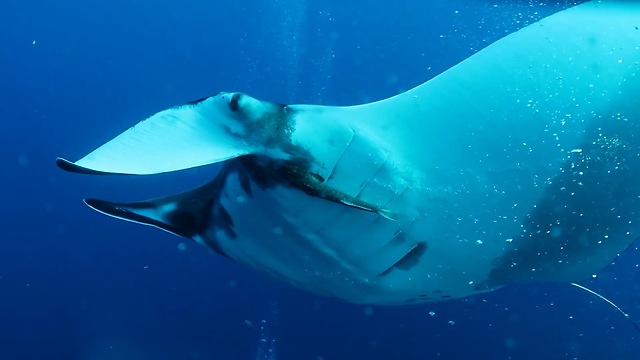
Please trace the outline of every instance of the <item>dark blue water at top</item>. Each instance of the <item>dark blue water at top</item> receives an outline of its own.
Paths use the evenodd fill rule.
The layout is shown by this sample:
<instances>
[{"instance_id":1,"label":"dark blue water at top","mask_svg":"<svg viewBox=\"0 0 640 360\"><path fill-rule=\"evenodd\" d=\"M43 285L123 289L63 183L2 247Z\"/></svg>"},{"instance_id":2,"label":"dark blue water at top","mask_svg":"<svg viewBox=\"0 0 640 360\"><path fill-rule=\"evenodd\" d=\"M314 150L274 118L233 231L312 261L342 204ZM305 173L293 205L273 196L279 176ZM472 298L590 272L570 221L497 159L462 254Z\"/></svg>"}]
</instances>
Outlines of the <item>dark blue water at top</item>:
<instances>
[{"instance_id":1,"label":"dark blue water at top","mask_svg":"<svg viewBox=\"0 0 640 360\"><path fill-rule=\"evenodd\" d=\"M285 103L356 104L386 97L420 84L502 36L570 4L553 2L533 5L526 1L330 1L318 2L309 0L215 1L101 0L33 1L3 0L0 6L0 85L3 204L0 223L0 359L292 359L633 359L640 350L640 339L630 322L599 299L567 284L519 285L468 299L408 307L371 307L352 305L301 293L252 272L205 249L156 230L106 218L86 208L79 199L86 196L131 200L172 193L198 184L215 174L215 167L147 178L112 178L73 176L55 169L53 159L60 154L75 159L157 110L222 91L243 91L259 98ZM634 247L587 285L607 296L635 318L640 318L638 250Z\"/></svg>"}]
</instances>

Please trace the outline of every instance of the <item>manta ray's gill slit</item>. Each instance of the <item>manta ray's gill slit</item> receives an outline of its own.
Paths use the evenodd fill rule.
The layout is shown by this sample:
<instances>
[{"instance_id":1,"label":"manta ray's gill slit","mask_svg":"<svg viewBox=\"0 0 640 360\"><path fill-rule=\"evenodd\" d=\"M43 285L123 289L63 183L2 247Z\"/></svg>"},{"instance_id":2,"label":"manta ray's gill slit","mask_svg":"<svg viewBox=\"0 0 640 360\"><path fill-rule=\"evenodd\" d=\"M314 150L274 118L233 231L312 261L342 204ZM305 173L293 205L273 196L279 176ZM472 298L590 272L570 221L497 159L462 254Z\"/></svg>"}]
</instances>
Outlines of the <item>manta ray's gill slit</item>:
<instances>
[{"instance_id":1,"label":"manta ray's gill slit","mask_svg":"<svg viewBox=\"0 0 640 360\"><path fill-rule=\"evenodd\" d=\"M384 277L391 273L394 270L401 270L408 271L415 267L420 261L423 256L427 250L428 246L426 242L420 242L409 251L401 258L387 269L378 275L378 277Z\"/></svg>"},{"instance_id":2,"label":"manta ray's gill slit","mask_svg":"<svg viewBox=\"0 0 640 360\"><path fill-rule=\"evenodd\" d=\"M253 192L251 184L251 177L247 170L238 166L235 168L238 179L238 183L239 182L241 188L244 192L249 198L253 198Z\"/></svg>"},{"instance_id":3,"label":"manta ray's gill slit","mask_svg":"<svg viewBox=\"0 0 640 360\"><path fill-rule=\"evenodd\" d=\"M329 180L333 179L336 168L341 160L343 158L353 142L355 136L355 132L351 128L350 131L350 137L343 150L337 158L329 170L328 174L324 177L325 180ZM331 139L334 141L336 140Z\"/></svg>"}]
</instances>

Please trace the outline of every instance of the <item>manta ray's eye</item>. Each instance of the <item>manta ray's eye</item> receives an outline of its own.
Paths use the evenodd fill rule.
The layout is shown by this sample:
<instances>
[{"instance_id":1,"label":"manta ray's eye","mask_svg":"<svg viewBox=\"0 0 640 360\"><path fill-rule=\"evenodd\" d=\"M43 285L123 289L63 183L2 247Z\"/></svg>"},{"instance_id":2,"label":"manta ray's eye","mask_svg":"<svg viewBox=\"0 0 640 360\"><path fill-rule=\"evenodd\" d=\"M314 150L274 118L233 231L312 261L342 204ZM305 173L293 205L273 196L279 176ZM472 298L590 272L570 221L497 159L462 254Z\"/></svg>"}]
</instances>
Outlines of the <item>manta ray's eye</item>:
<instances>
[{"instance_id":1,"label":"manta ray's eye","mask_svg":"<svg viewBox=\"0 0 640 360\"><path fill-rule=\"evenodd\" d=\"M235 112L239 110L239 101L241 97L241 94L234 94L229 101L229 109L233 112Z\"/></svg>"}]
</instances>

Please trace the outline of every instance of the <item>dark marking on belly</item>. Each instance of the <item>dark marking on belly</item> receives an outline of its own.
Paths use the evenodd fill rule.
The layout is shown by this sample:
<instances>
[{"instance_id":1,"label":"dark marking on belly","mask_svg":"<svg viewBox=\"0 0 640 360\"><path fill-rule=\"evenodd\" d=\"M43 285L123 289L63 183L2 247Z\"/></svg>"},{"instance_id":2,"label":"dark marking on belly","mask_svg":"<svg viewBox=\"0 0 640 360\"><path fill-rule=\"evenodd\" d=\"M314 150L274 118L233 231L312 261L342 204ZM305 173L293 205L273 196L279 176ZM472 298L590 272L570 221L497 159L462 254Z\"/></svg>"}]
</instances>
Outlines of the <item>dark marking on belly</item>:
<instances>
[{"instance_id":1,"label":"dark marking on belly","mask_svg":"<svg viewBox=\"0 0 640 360\"><path fill-rule=\"evenodd\" d=\"M523 222L523 231L515 235L509 249L494 261L494 266L487 279L476 286L475 290L485 290L515 282L542 281L561 281L574 282L586 279L609 264L621 252L638 237L637 212L640 207L640 188L637 184L640 177L640 124L636 119L629 121L619 118L603 117L603 122L595 124L580 150L569 154L560 171L547 188L540 201Z\"/></svg>"},{"instance_id":2,"label":"dark marking on belly","mask_svg":"<svg viewBox=\"0 0 640 360\"><path fill-rule=\"evenodd\" d=\"M278 185L296 188L302 191L307 195L320 198L364 211L377 213L389 219L393 219L395 214L342 192L327 185L324 178L318 174L310 171L312 158L309 154L299 151L297 155L288 160L277 160L271 159L265 156L253 155L248 155L237 158L238 160L249 176L260 188L264 190Z\"/></svg>"},{"instance_id":3,"label":"dark marking on belly","mask_svg":"<svg viewBox=\"0 0 640 360\"><path fill-rule=\"evenodd\" d=\"M247 171L237 171L238 180L241 187L246 194L251 198L253 198L253 193L251 185L251 178L249 175Z\"/></svg>"},{"instance_id":4,"label":"dark marking on belly","mask_svg":"<svg viewBox=\"0 0 640 360\"><path fill-rule=\"evenodd\" d=\"M320 175L316 173L311 172L309 175L312 179L313 177L313 181L317 183L324 183L325 181L325 179Z\"/></svg>"},{"instance_id":5,"label":"dark marking on belly","mask_svg":"<svg viewBox=\"0 0 640 360\"><path fill-rule=\"evenodd\" d=\"M233 228L234 224L233 220L227 210L223 206L218 203L214 210L213 219L214 217L214 225L218 228L223 230L227 236L231 239L237 239L237 234Z\"/></svg>"}]
</instances>

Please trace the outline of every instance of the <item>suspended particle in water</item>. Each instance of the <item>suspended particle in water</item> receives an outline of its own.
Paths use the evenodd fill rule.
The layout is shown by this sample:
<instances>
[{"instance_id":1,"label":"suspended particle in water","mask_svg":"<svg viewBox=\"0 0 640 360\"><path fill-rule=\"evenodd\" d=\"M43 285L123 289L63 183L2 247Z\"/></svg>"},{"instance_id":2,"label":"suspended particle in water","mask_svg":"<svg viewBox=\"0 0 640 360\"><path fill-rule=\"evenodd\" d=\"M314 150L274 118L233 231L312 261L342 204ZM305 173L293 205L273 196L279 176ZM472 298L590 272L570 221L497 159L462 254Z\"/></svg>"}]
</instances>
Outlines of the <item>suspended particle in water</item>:
<instances>
[{"instance_id":1,"label":"suspended particle in water","mask_svg":"<svg viewBox=\"0 0 640 360\"><path fill-rule=\"evenodd\" d=\"M186 250L186 244L183 242L179 242L177 246L178 250L182 251Z\"/></svg>"},{"instance_id":2,"label":"suspended particle in water","mask_svg":"<svg viewBox=\"0 0 640 360\"><path fill-rule=\"evenodd\" d=\"M365 317L369 317L373 315L373 308L369 306L368 306L363 309Z\"/></svg>"},{"instance_id":3,"label":"suspended particle in water","mask_svg":"<svg viewBox=\"0 0 640 360\"><path fill-rule=\"evenodd\" d=\"M23 166L27 166L29 161L28 162L28 157L25 155L21 155L18 157L18 161L19 165Z\"/></svg>"}]
</instances>

